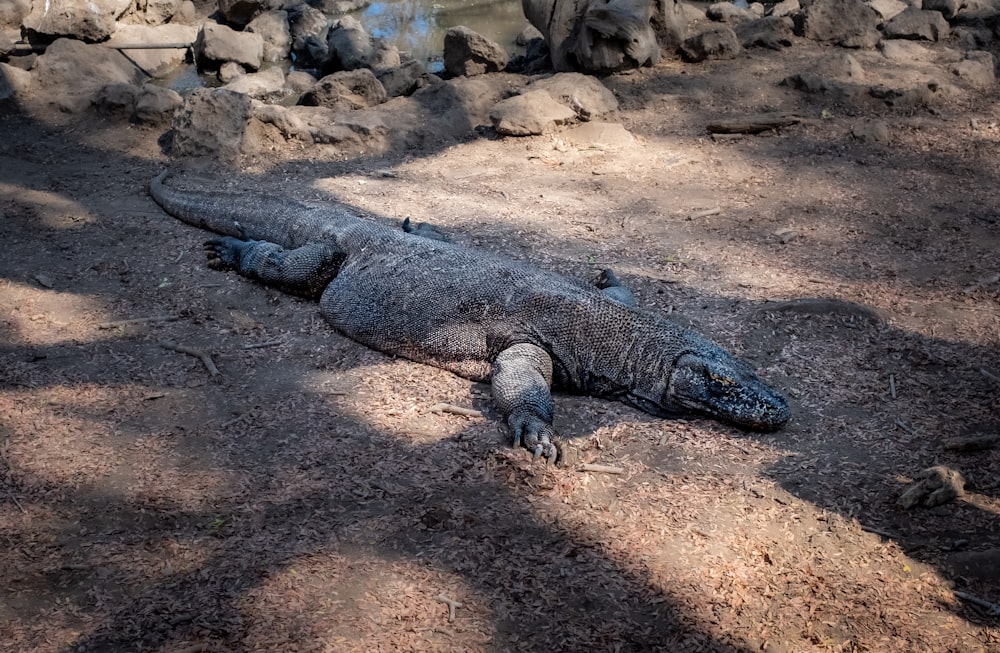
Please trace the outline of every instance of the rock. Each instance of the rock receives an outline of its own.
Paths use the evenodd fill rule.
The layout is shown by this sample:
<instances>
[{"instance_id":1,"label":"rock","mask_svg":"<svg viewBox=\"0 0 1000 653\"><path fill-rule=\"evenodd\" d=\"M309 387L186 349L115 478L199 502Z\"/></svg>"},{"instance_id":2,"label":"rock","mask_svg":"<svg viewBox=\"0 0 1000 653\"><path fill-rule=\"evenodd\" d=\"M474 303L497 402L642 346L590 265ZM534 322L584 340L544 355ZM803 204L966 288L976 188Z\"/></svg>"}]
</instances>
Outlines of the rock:
<instances>
[{"instance_id":1,"label":"rock","mask_svg":"<svg viewBox=\"0 0 1000 653\"><path fill-rule=\"evenodd\" d=\"M420 61L410 60L396 67L381 71L376 76L382 84L388 96L392 97L412 94L418 87L426 75L426 69Z\"/></svg>"},{"instance_id":2,"label":"rock","mask_svg":"<svg viewBox=\"0 0 1000 653\"><path fill-rule=\"evenodd\" d=\"M126 83L114 83L102 87L95 92L91 102L96 111L104 115L129 118L133 115L139 93L139 87Z\"/></svg>"},{"instance_id":3,"label":"rock","mask_svg":"<svg viewBox=\"0 0 1000 653\"><path fill-rule=\"evenodd\" d=\"M902 493L897 502L900 507L907 509L922 505L926 507L932 507L944 504L964 495L964 479L958 471L942 466L936 466L924 470L916 476L916 480Z\"/></svg>"},{"instance_id":4,"label":"rock","mask_svg":"<svg viewBox=\"0 0 1000 653\"><path fill-rule=\"evenodd\" d=\"M171 24L190 25L196 25L197 21L197 15L193 0L182 0L176 12L171 20Z\"/></svg>"},{"instance_id":5,"label":"rock","mask_svg":"<svg viewBox=\"0 0 1000 653\"><path fill-rule=\"evenodd\" d=\"M681 7L678 3L667 0L658 5L663 11L654 11L649 0L522 0L522 7L529 22L543 34L548 45L553 66L558 71L579 71L603 73L654 65L660 60L660 46L652 22L654 18L662 25L665 42L682 38L684 25L680 23Z\"/></svg>"},{"instance_id":6,"label":"rock","mask_svg":"<svg viewBox=\"0 0 1000 653\"><path fill-rule=\"evenodd\" d=\"M465 136L477 127L491 125L490 113L499 100L525 83L522 77L499 74L485 76L461 77L446 81L441 81L429 76L429 84L417 90L412 96L391 100L378 108L394 117L394 124L402 125L400 142L409 147L419 148L449 142Z\"/></svg>"},{"instance_id":7,"label":"rock","mask_svg":"<svg viewBox=\"0 0 1000 653\"><path fill-rule=\"evenodd\" d=\"M774 17L780 17L791 16L798 13L801 9L799 0L782 0L782 1L772 6L767 15Z\"/></svg>"},{"instance_id":8,"label":"rock","mask_svg":"<svg viewBox=\"0 0 1000 653\"><path fill-rule=\"evenodd\" d=\"M447 30L444 40L444 69L450 76L470 76L503 70L506 66L509 57L504 49L497 44L465 26L457 26Z\"/></svg>"},{"instance_id":9,"label":"rock","mask_svg":"<svg viewBox=\"0 0 1000 653\"><path fill-rule=\"evenodd\" d=\"M115 31L117 18L129 7L129 2L121 0L49 0L42 2L35 2L33 10L23 21L23 29L28 35L35 34L47 39L62 37L69 37L91 43L102 41L108 37Z\"/></svg>"},{"instance_id":10,"label":"rock","mask_svg":"<svg viewBox=\"0 0 1000 653\"><path fill-rule=\"evenodd\" d=\"M275 102L286 95L285 75L280 67L273 66L258 73L243 74L226 84L224 88L234 92L243 94L256 99L267 102Z\"/></svg>"},{"instance_id":11,"label":"rock","mask_svg":"<svg viewBox=\"0 0 1000 653\"><path fill-rule=\"evenodd\" d=\"M0 62L0 103L7 101L19 101L23 99L31 89L33 81L32 74L29 72L7 64Z\"/></svg>"},{"instance_id":12,"label":"rock","mask_svg":"<svg viewBox=\"0 0 1000 653\"><path fill-rule=\"evenodd\" d=\"M38 58L33 74L35 88L43 91L48 101L65 112L77 112L87 109L95 92L105 85L116 83L135 83L141 74L130 61L116 50L99 45L86 44L80 41L71 39L58 39L48 47L45 53Z\"/></svg>"},{"instance_id":13,"label":"rock","mask_svg":"<svg viewBox=\"0 0 1000 653\"><path fill-rule=\"evenodd\" d=\"M885 24L883 32L887 38L895 38L919 40L937 41L948 36L949 32L949 25L940 12L920 10L911 7L898 14Z\"/></svg>"},{"instance_id":14,"label":"rock","mask_svg":"<svg viewBox=\"0 0 1000 653\"><path fill-rule=\"evenodd\" d=\"M243 95L226 90L201 88L193 91L185 99L182 107L174 116L168 150L172 156L213 156L225 159L231 159L238 155L241 149L247 124L250 118L251 100Z\"/></svg>"},{"instance_id":15,"label":"rock","mask_svg":"<svg viewBox=\"0 0 1000 653\"><path fill-rule=\"evenodd\" d=\"M812 68L812 72L818 75L833 78L858 82L864 79L865 75L864 70L855 57L848 53L844 52L837 52L823 58Z\"/></svg>"},{"instance_id":16,"label":"rock","mask_svg":"<svg viewBox=\"0 0 1000 653\"><path fill-rule=\"evenodd\" d=\"M276 62L288 58L291 51L292 41L287 12L276 10L263 13L254 18L246 27L246 31L260 35L263 40L263 62Z\"/></svg>"},{"instance_id":17,"label":"rock","mask_svg":"<svg viewBox=\"0 0 1000 653\"><path fill-rule=\"evenodd\" d=\"M328 56L326 69L336 71L366 68L378 71L396 67L401 63L398 48L382 39L377 39L368 34L359 21L349 16L344 16L332 26L327 37Z\"/></svg>"},{"instance_id":18,"label":"rock","mask_svg":"<svg viewBox=\"0 0 1000 653\"><path fill-rule=\"evenodd\" d=\"M889 132L888 127L885 122L877 120L867 120L852 126L851 135L856 139L862 142L871 143L879 143L886 142L889 137Z\"/></svg>"},{"instance_id":19,"label":"rock","mask_svg":"<svg viewBox=\"0 0 1000 653\"><path fill-rule=\"evenodd\" d=\"M734 59L741 50L740 42L735 32L726 26L707 30L686 39L680 49L681 56L688 62L698 62L710 59Z\"/></svg>"},{"instance_id":20,"label":"rock","mask_svg":"<svg viewBox=\"0 0 1000 653\"><path fill-rule=\"evenodd\" d=\"M576 119L576 112L555 100L545 90L529 90L521 94L498 102L490 113L490 118L496 131L501 135L522 136L544 134L559 125L566 124Z\"/></svg>"},{"instance_id":21,"label":"rock","mask_svg":"<svg viewBox=\"0 0 1000 653\"><path fill-rule=\"evenodd\" d=\"M304 3L286 8L292 42L292 49L298 66L321 68L325 65L328 58L327 36L330 28L330 21L323 13Z\"/></svg>"},{"instance_id":22,"label":"rock","mask_svg":"<svg viewBox=\"0 0 1000 653\"><path fill-rule=\"evenodd\" d=\"M919 8L923 10L936 11L942 14L944 18L949 19L954 18L958 12L958 9L965 5L959 0L923 0Z\"/></svg>"},{"instance_id":23,"label":"rock","mask_svg":"<svg viewBox=\"0 0 1000 653\"><path fill-rule=\"evenodd\" d=\"M135 103L133 119L140 123L153 124L158 124L170 121L177 110L183 105L184 101L180 94L173 90L153 84L147 83L142 86Z\"/></svg>"},{"instance_id":24,"label":"rock","mask_svg":"<svg viewBox=\"0 0 1000 653\"><path fill-rule=\"evenodd\" d=\"M298 103L307 106L322 106L333 109L352 110L374 106L386 101L387 93L372 71L366 68L337 72L320 79L310 91L306 92Z\"/></svg>"},{"instance_id":25,"label":"rock","mask_svg":"<svg viewBox=\"0 0 1000 653\"><path fill-rule=\"evenodd\" d=\"M737 25L734 30L740 43L743 48L762 47L778 50L791 45L794 28L794 20L789 17L783 17L769 16Z\"/></svg>"},{"instance_id":26,"label":"rock","mask_svg":"<svg viewBox=\"0 0 1000 653\"><path fill-rule=\"evenodd\" d=\"M592 76L576 73L566 72L532 82L529 87L530 90L544 90L552 98L573 110L579 119L586 121L618 109L619 104L613 93L597 79Z\"/></svg>"},{"instance_id":27,"label":"rock","mask_svg":"<svg viewBox=\"0 0 1000 653\"><path fill-rule=\"evenodd\" d=\"M225 62L220 67L217 76L220 82L224 84L228 84L247 74L246 70L241 65L234 62Z\"/></svg>"},{"instance_id":28,"label":"rock","mask_svg":"<svg viewBox=\"0 0 1000 653\"><path fill-rule=\"evenodd\" d=\"M134 14L143 24L156 26L162 25L171 20L181 7L181 0L135 0L134 7Z\"/></svg>"},{"instance_id":29,"label":"rock","mask_svg":"<svg viewBox=\"0 0 1000 653\"><path fill-rule=\"evenodd\" d=\"M30 14L32 7L32 0L6 0L0 3L0 29L7 28L20 28L26 17Z\"/></svg>"},{"instance_id":30,"label":"rock","mask_svg":"<svg viewBox=\"0 0 1000 653\"><path fill-rule=\"evenodd\" d=\"M910 6L900 0L871 0L870 5L881 17L883 21L888 21Z\"/></svg>"},{"instance_id":31,"label":"rock","mask_svg":"<svg viewBox=\"0 0 1000 653\"><path fill-rule=\"evenodd\" d=\"M900 40L884 40L879 43L879 49L884 57L890 61L897 63L909 63L915 61L929 62L935 60L935 54L926 47L916 42Z\"/></svg>"},{"instance_id":32,"label":"rock","mask_svg":"<svg viewBox=\"0 0 1000 653\"><path fill-rule=\"evenodd\" d=\"M996 66L996 60L990 52L982 51L967 52L967 59L952 65L949 69L953 74L964 80L977 88L984 89L992 87L996 80L995 72Z\"/></svg>"},{"instance_id":33,"label":"rock","mask_svg":"<svg viewBox=\"0 0 1000 653\"><path fill-rule=\"evenodd\" d=\"M519 46L525 47L534 39L544 39L544 35L535 27L529 24L530 25L525 26L515 39L515 44Z\"/></svg>"},{"instance_id":34,"label":"rock","mask_svg":"<svg viewBox=\"0 0 1000 653\"><path fill-rule=\"evenodd\" d=\"M571 145L580 149L619 150L635 147L635 138L621 124L593 121L571 127L560 134L561 139Z\"/></svg>"},{"instance_id":35,"label":"rock","mask_svg":"<svg viewBox=\"0 0 1000 653\"><path fill-rule=\"evenodd\" d=\"M300 106L284 107L276 105L261 105L254 107L253 117L263 123L273 125L286 138L294 138L308 142L334 145L347 149L355 149L366 152L388 150L390 130L380 114L365 110L342 113L326 107L312 106Z\"/></svg>"},{"instance_id":36,"label":"rock","mask_svg":"<svg viewBox=\"0 0 1000 653\"><path fill-rule=\"evenodd\" d=\"M709 20L735 25L744 22L755 20L757 16L749 10L738 7L731 2L718 2L708 6L706 10L706 16Z\"/></svg>"},{"instance_id":37,"label":"rock","mask_svg":"<svg viewBox=\"0 0 1000 653\"><path fill-rule=\"evenodd\" d=\"M197 38L198 30L194 26L167 24L154 26L131 24L119 24L117 29L107 43L111 45L124 44L193 44ZM149 76L156 78L163 77L185 61L186 52L185 48L173 48L169 49L131 49L121 51Z\"/></svg>"},{"instance_id":38,"label":"rock","mask_svg":"<svg viewBox=\"0 0 1000 653\"><path fill-rule=\"evenodd\" d=\"M285 89L291 93L301 94L311 89L315 84L317 79L310 74L304 71L290 71L285 78Z\"/></svg>"},{"instance_id":39,"label":"rock","mask_svg":"<svg viewBox=\"0 0 1000 653\"><path fill-rule=\"evenodd\" d=\"M206 22L197 35L194 50L200 68L213 68L230 61L238 63L251 70L259 70L263 57L263 38L258 34L237 32L226 26Z\"/></svg>"},{"instance_id":40,"label":"rock","mask_svg":"<svg viewBox=\"0 0 1000 653\"><path fill-rule=\"evenodd\" d=\"M257 16L268 11L281 8L282 0L218 0L219 11L227 22L242 29Z\"/></svg>"},{"instance_id":41,"label":"rock","mask_svg":"<svg viewBox=\"0 0 1000 653\"><path fill-rule=\"evenodd\" d=\"M878 13L862 0L816 0L803 10L803 36L816 41L825 42L852 48L870 48L875 46L880 38L880 34L876 28L880 21Z\"/></svg>"},{"instance_id":42,"label":"rock","mask_svg":"<svg viewBox=\"0 0 1000 653\"><path fill-rule=\"evenodd\" d=\"M951 33L955 41L956 41L967 50L979 50L989 45L993 39L993 34L987 27L971 27L961 26L952 29Z\"/></svg>"}]
</instances>

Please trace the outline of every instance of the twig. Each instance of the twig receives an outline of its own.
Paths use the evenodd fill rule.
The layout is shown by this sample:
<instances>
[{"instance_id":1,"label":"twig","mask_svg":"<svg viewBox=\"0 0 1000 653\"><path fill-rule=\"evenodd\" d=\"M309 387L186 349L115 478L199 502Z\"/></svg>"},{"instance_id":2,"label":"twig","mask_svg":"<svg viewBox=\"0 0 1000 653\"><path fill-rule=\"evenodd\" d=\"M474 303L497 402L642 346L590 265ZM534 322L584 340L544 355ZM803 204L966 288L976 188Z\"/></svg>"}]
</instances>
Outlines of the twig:
<instances>
[{"instance_id":1,"label":"twig","mask_svg":"<svg viewBox=\"0 0 1000 653\"><path fill-rule=\"evenodd\" d=\"M979 372L985 376L989 379L997 383L1000 383L1000 377L993 374L984 368L979 368Z\"/></svg>"},{"instance_id":2,"label":"twig","mask_svg":"<svg viewBox=\"0 0 1000 653\"><path fill-rule=\"evenodd\" d=\"M462 607L462 603L449 598L441 594L434 597L437 600L443 602L448 605L449 614L448 621L453 622L455 618L455 614L456 608Z\"/></svg>"},{"instance_id":3,"label":"twig","mask_svg":"<svg viewBox=\"0 0 1000 653\"><path fill-rule=\"evenodd\" d=\"M1000 616L1000 605L961 591L955 590L952 593L957 597L984 609L992 616Z\"/></svg>"},{"instance_id":4,"label":"twig","mask_svg":"<svg viewBox=\"0 0 1000 653\"><path fill-rule=\"evenodd\" d=\"M219 376L219 371L208 354L200 350L169 341L162 341L158 344L163 348L190 355L200 359L212 377Z\"/></svg>"},{"instance_id":5,"label":"twig","mask_svg":"<svg viewBox=\"0 0 1000 653\"><path fill-rule=\"evenodd\" d=\"M283 340L273 340L269 341L243 345L242 349L247 350L263 348L282 345L286 342Z\"/></svg>"},{"instance_id":6,"label":"twig","mask_svg":"<svg viewBox=\"0 0 1000 653\"><path fill-rule=\"evenodd\" d=\"M945 440L943 445L945 449L960 451L974 451L990 449L1000 444L1000 434L980 434L969 436L952 438Z\"/></svg>"},{"instance_id":7,"label":"twig","mask_svg":"<svg viewBox=\"0 0 1000 653\"><path fill-rule=\"evenodd\" d=\"M466 408L442 402L435 404L430 407L430 412L443 412L472 417L482 417L483 413L478 410Z\"/></svg>"},{"instance_id":8,"label":"twig","mask_svg":"<svg viewBox=\"0 0 1000 653\"><path fill-rule=\"evenodd\" d=\"M26 513L25 509L21 503L14 494L13 491L8 491L8 495L11 500L16 506L20 511L22 513Z\"/></svg>"},{"instance_id":9,"label":"twig","mask_svg":"<svg viewBox=\"0 0 1000 653\"><path fill-rule=\"evenodd\" d=\"M894 375L890 373L889 378L890 394L893 399L897 398L896 388Z\"/></svg>"},{"instance_id":10,"label":"twig","mask_svg":"<svg viewBox=\"0 0 1000 653\"><path fill-rule=\"evenodd\" d=\"M691 219L697 219L711 216L723 213L721 207L714 207L708 209L700 210L693 213L690 216Z\"/></svg>"},{"instance_id":11,"label":"twig","mask_svg":"<svg viewBox=\"0 0 1000 653\"><path fill-rule=\"evenodd\" d=\"M152 316L100 323L96 326L100 329L110 329L123 326L138 324L158 322L167 322L179 320L179 316L175 315L159 315L157 316Z\"/></svg>"},{"instance_id":12,"label":"twig","mask_svg":"<svg viewBox=\"0 0 1000 653\"><path fill-rule=\"evenodd\" d=\"M614 474L624 474L626 470L624 468L615 466L599 464L582 464L579 471Z\"/></svg>"},{"instance_id":13,"label":"twig","mask_svg":"<svg viewBox=\"0 0 1000 653\"><path fill-rule=\"evenodd\" d=\"M879 535L886 538L893 539L897 539L898 535L888 531L883 530L863 524L859 524L862 531L868 532Z\"/></svg>"},{"instance_id":14,"label":"twig","mask_svg":"<svg viewBox=\"0 0 1000 653\"><path fill-rule=\"evenodd\" d=\"M915 436L917 435L915 430L900 419L895 420L895 425L909 434Z\"/></svg>"}]
</instances>

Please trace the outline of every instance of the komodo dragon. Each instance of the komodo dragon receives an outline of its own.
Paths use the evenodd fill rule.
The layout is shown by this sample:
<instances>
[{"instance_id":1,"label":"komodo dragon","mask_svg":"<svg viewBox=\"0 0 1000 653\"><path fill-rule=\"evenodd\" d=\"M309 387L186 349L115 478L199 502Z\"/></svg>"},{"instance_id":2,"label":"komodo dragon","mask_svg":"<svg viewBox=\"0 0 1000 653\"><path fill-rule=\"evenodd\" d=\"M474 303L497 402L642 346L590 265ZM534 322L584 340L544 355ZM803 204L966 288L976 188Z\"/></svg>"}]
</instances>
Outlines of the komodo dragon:
<instances>
[{"instance_id":1,"label":"komodo dragon","mask_svg":"<svg viewBox=\"0 0 1000 653\"><path fill-rule=\"evenodd\" d=\"M480 250L446 242L433 227L406 227L415 233L381 224L339 204L305 204L279 197L182 191L165 186L166 171L151 181L150 195L166 212L187 223L225 236L205 243L210 263L291 293L319 299L322 315L341 333L376 350L439 367L474 381L492 381L494 401L513 433L513 442L552 462L557 458L550 387L593 396L618 399L659 417L701 414L750 430L773 430L782 427L791 415L785 398L761 381L750 366L694 332L653 313L636 308L632 295L609 273L601 278L602 289Z\"/></svg>"}]
</instances>

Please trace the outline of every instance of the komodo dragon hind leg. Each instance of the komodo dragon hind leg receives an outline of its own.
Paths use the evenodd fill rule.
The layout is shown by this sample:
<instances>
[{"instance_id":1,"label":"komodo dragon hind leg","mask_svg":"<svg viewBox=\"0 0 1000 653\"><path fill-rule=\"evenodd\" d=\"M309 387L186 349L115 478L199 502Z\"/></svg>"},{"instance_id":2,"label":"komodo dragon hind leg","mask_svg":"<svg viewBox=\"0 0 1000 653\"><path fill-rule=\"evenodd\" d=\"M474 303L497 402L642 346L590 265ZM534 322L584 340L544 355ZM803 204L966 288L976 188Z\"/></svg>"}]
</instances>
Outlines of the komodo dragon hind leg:
<instances>
[{"instance_id":1,"label":"komodo dragon hind leg","mask_svg":"<svg viewBox=\"0 0 1000 653\"><path fill-rule=\"evenodd\" d=\"M556 461L558 451L553 441L555 434L552 424L554 408L550 390L552 379L552 363L547 351L530 344L518 344L510 347L499 354L494 363L492 378L493 397L496 405L504 416L513 433L513 446L522 445L533 453L534 459L544 455L550 464Z\"/></svg>"},{"instance_id":2,"label":"komodo dragon hind leg","mask_svg":"<svg viewBox=\"0 0 1000 653\"><path fill-rule=\"evenodd\" d=\"M603 291L606 296L630 307L636 307L636 301L634 296L630 290L622 284L614 272L610 269L604 269L594 283L597 287Z\"/></svg>"},{"instance_id":3,"label":"komodo dragon hind leg","mask_svg":"<svg viewBox=\"0 0 1000 653\"><path fill-rule=\"evenodd\" d=\"M276 244L264 241L247 240L231 237L223 237L205 242L210 267L235 270L240 274L287 292L317 299L338 272L345 258L344 253L327 244L309 244L288 251Z\"/></svg>"},{"instance_id":4,"label":"komodo dragon hind leg","mask_svg":"<svg viewBox=\"0 0 1000 653\"><path fill-rule=\"evenodd\" d=\"M429 223L423 222L414 225L407 216L402 223L402 229L407 233L426 238L443 242L452 242L447 236L437 228Z\"/></svg>"}]
</instances>

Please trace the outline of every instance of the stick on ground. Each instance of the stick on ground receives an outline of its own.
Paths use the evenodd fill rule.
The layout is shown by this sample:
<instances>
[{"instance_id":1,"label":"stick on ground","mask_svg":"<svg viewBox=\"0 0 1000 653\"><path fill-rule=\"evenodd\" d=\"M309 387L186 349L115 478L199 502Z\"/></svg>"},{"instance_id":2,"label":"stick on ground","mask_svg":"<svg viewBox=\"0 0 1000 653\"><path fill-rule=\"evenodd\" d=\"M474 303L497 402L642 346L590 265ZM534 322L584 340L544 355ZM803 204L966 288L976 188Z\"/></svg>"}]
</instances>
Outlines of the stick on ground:
<instances>
[{"instance_id":1,"label":"stick on ground","mask_svg":"<svg viewBox=\"0 0 1000 653\"><path fill-rule=\"evenodd\" d=\"M446 603L448 606L449 616L448 618L449 622L453 622L455 618L455 613L456 609L462 607L462 603L449 598L441 594L434 597L437 600Z\"/></svg>"},{"instance_id":2,"label":"stick on ground","mask_svg":"<svg viewBox=\"0 0 1000 653\"><path fill-rule=\"evenodd\" d=\"M159 315L153 316L98 323L97 327L100 329L110 329L118 327L147 323L176 321L180 317L175 315Z\"/></svg>"},{"instance_id":3,"label":"stick on ground","mask_svg":"<svg viewBox=\"0 0 1000 653\"><path fill-rule=\"evenodd\" d=\"M582 471L613 474L624 474L626 470L624 468L615 466L599 464L584 464L579 468Z\"/></svg>"},{"instance_id":4,"label":"stick on ground","mask_svg":"<svg viewBox=\"0 0 1000 653\"><path fill-rule=\"evenodd\" d=\"M478 410L466 408L442 402L435 404L430 407L430 412L443 412L472 417L482 417L483 413Z\"/></svg>"},{"instance_id":5,"label":"stick on ground","mask_svg":"<svg viewBox=\"0 0 1000 653\"><path fill-rule=\"evenodd\" d=\"M219 371L208 354L200 350L169 341L160 341L160 346L166 349L190 355L200 359L213 378L219 375Z\"/></svg>"}]
</instances>

